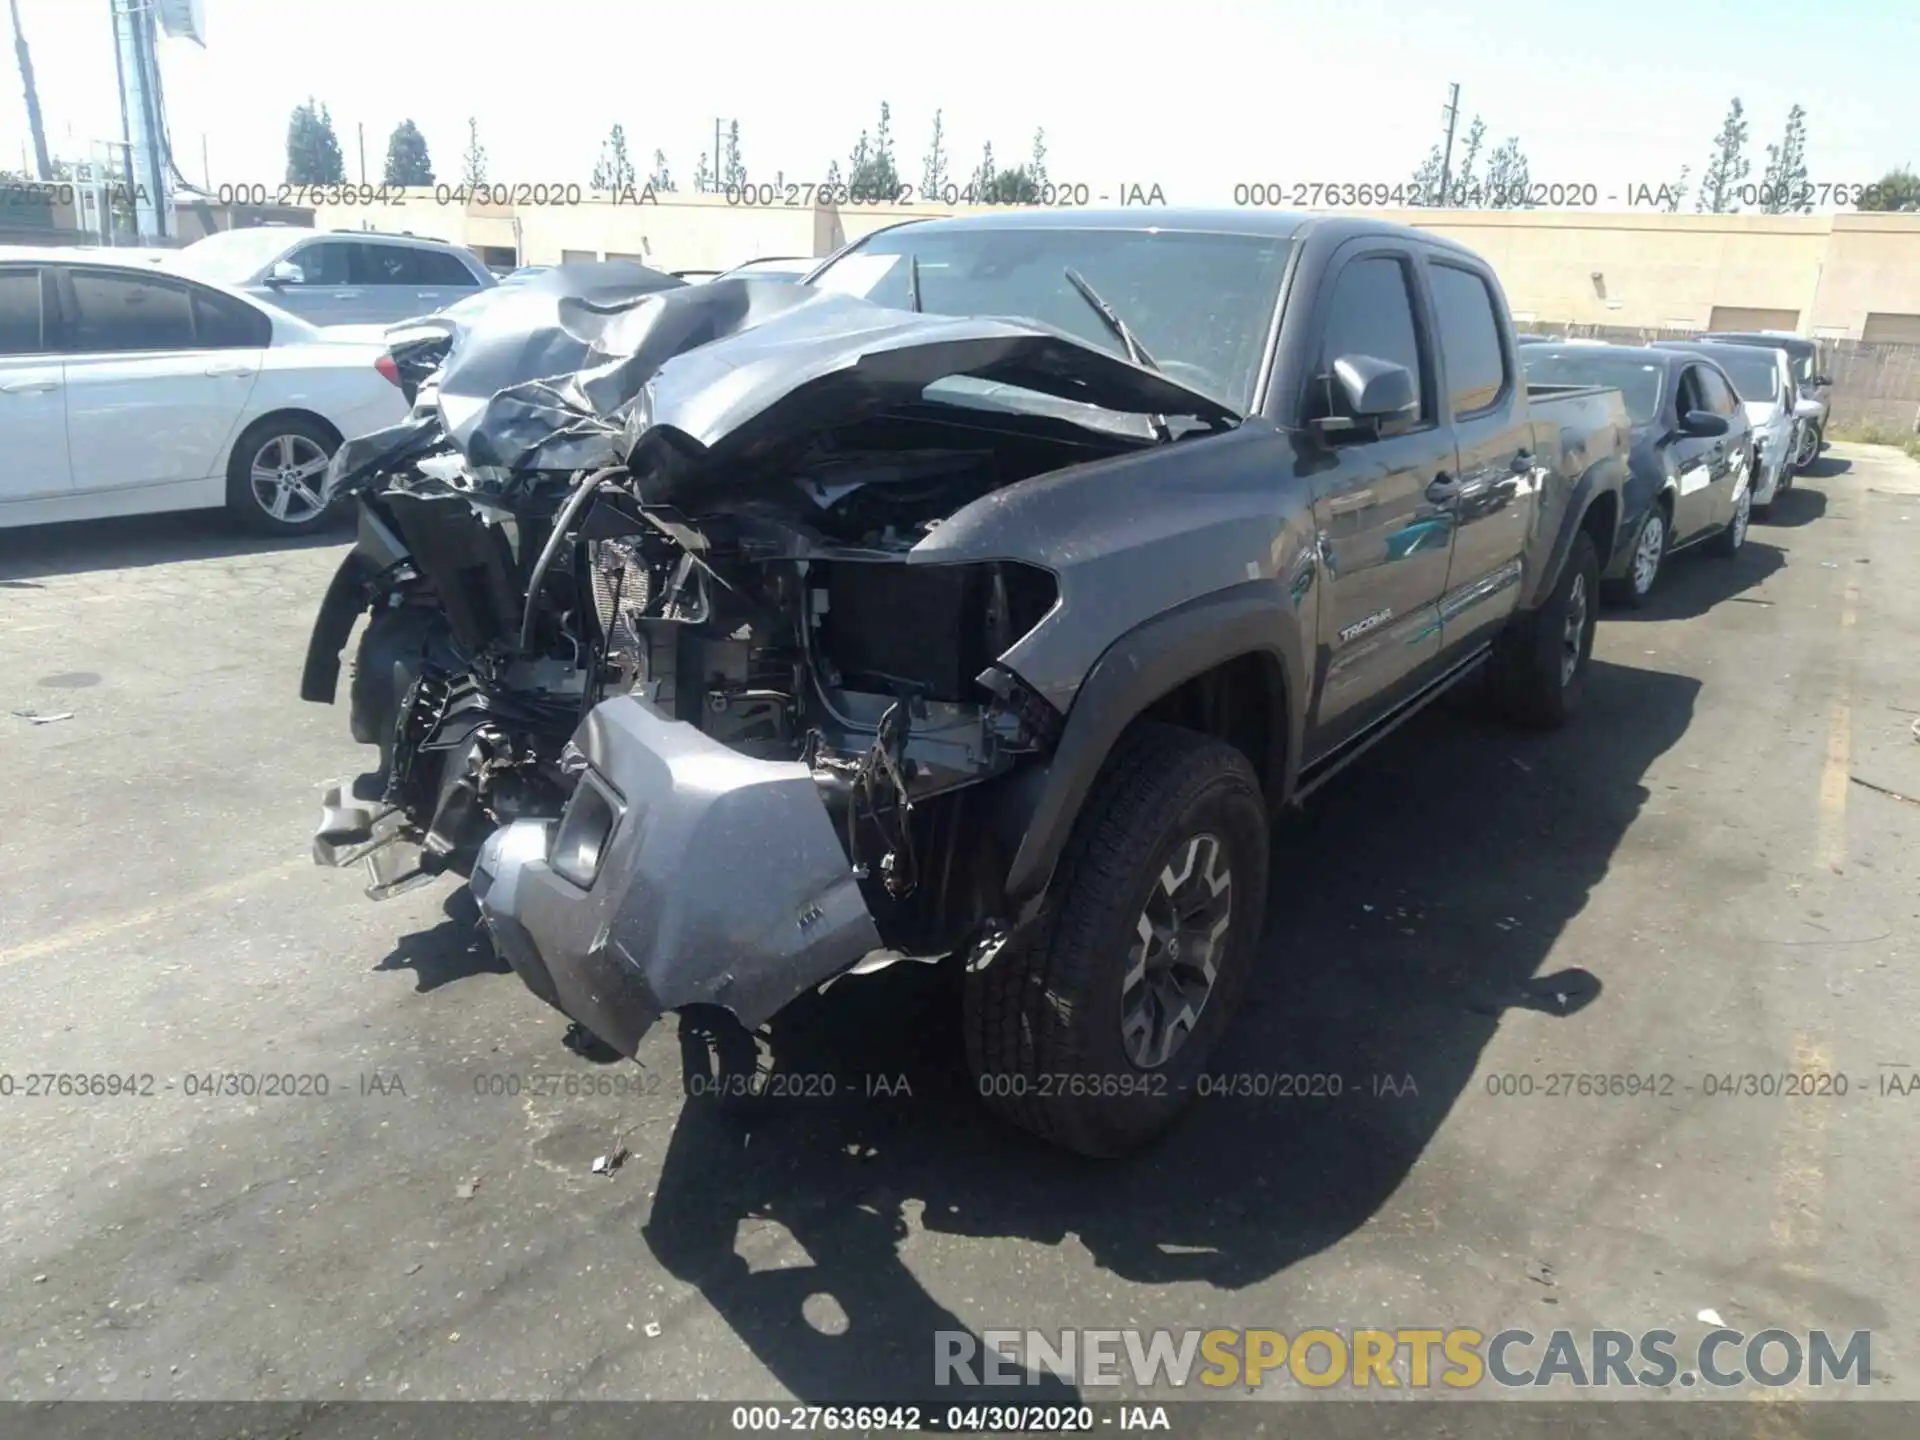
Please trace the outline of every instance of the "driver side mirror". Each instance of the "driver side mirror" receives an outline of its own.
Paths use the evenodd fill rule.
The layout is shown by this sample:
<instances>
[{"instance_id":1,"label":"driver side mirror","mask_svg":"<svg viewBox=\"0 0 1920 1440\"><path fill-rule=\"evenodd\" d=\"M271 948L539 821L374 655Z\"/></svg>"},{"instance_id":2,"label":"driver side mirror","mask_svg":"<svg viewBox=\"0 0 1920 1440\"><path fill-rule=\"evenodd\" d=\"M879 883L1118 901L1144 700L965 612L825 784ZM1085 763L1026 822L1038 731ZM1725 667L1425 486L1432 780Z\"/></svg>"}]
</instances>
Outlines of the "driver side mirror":
<instances>
[{"instance_id":1,"label":"driver side mirror","mask_svg":"<svg viewBox=\"0 0 1920 1440\"><path fill-rule=\"evenodd\" d=\"M304 283L304 272L301 266L288 260L282 260L274 263L268 274L267 284L275 286L292 284L296 285Z\"/></svg>"},{"instance_id":2,"label":"driver side mirror","mask_svg":"<svg viewBox=\"0 0 1920 1440\"><path fill-rule=\"evenodd\" d=\"M1794 414L1796 419L1805 420L1818 418L1824 408L1821 402L1816 399L1804 398L1797 401L1794 407Z\"/></svg>"},{"instance_id":3,"label":"driver side mirror","mask_svg":"<svg viewBox=\"0 0 1920 1440\"><path fill-rule=\"evenodd\" d=\"M1830 388L1834 383L1831 377L1826 375L1815 375L1809 383L1810 388L1819 389Z\"/></svg>"},{"instance_id":4,"label":"driver side mirror","mask_svg":"<svg viewBox=\"0 0 1920 1440\"><path fill-rule=\"evenodd\" d=\"M1682 418L1681 429L1684 434L1699 438L1714 438L1724 436L1729 433L1731 426L1727 417L1711 411L1691 410Z\"/></svg>"},{"instance_id":5,"label":"driver side mirror","mask_svg":"<svg viewBox=\"0 0 1920 1440\"><path fill-rule=\"evenodd\" d=\"M1320 419L1319 428L1332 433L1374 428L1394 418L1410 418L1418 402L1412 373L1402 365L1364 354L1346 354L1334 360L1331 379L1345 403L1346 412Z\"/></svg>"}]
</instances>

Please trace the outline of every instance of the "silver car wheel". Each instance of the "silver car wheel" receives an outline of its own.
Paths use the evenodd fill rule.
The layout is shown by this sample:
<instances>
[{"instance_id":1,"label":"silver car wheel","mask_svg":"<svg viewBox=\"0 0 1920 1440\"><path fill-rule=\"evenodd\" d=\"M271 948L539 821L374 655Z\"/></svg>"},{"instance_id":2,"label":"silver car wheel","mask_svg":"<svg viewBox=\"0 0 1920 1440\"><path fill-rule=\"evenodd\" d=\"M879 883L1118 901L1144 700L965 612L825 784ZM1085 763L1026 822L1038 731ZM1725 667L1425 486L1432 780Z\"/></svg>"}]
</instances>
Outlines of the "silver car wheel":
<instances>
[{"instance_id":1,"label":"silver car wheel","mask_svg":"<svg viewBox=\"0 0 1920 1440\"><path fill-rule=\"evenodd\" d=\"M1150 1070L1164 1065L1190 1037L1213 991L1231 922L1231 869L1222 840L1209 832L1190 837L1163 867L1136 923L1136 940L1128 951L1128 968L1122 983L1121 1026L1124 1049L1134 1066Z\"/></svg>"},{"instance_id":2,"label":"silver car wheel","mask_svg":"<svg viewBox=\"0 0 1920 1440\"><path fill-rule=\"evenodd\" d=\"M1802 427L1798 439L1793 462L1795 468L1803 471L1812 465L1818 455L1819 443L1819 433L1812 425Z\"/></svg>"},{"instance_id":3,"label":"silver car wheel","mask_svg":"<svg viewBox=\"0 0 1920 1440\"><path fill-rule=\"evenodd\" d=\"M1568 594L1564 625L1560 675L1562 688L1569 686L1578 670L1584 646L1588 614L1588 601L1585 575L1577 572L1572 578Z\"/></svg>"},{"instance_id":4,"label":"silver car wheel","mask_svg":"<svg viewBox=\"0 0 1920 1440\"><path fill-rule=\"evenodd\" d=\"M1632 581L1635 593L1642 596L1649 592L1656 578L1664 555L1665 535L1664 518L1659 510L1655 509L1649 513L1641 529L1632 564Z\"/></svg>"},{"instance_id":5,"label":"silver car wheel","mask_svg":"<svg viewBox=\"0 0 1920 1440\"><path fill-rule=\"evenodd\" d=\"M329 458L320 445L307 436L290 433L271 437L255 452L249 467L249 482L253 497L263 513L280 522L293 526L313 520L326 508L321 494Z\"/></svg>"},{"instance_id":6,"label":"silver car wheel","mask_svg":"<svg viewBox=\"0 0 1920 1440\"><path fill-rule=\"evenodd\" d=\"M1751 489L1743 489L1738 498L1732 533L1734 548L1738 548L1744 543L1750 522L1752 499Z\"/></svg>"}]
</instances>

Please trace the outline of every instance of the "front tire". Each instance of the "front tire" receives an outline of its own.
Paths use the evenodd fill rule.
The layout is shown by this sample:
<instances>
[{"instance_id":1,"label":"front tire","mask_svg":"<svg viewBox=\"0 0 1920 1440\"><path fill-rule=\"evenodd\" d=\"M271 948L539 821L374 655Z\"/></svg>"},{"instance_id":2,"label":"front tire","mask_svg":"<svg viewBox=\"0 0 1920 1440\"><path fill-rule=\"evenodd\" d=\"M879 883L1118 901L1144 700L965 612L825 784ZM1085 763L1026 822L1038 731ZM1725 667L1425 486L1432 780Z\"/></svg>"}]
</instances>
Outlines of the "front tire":
<instances>
[{"instance_id":1,"label":"front tire","mask_svg":"<svg viewBox=\"0 0 1920 1440\"><path fill-rule=\"evenodd\" d=\"M1802 428L1792 461L1793 468L1804 471L1812 465L1821 451L1823 439L1819 427L1810 424Z\"/></svg>"},{"instance_id":2,"label":"front tire","mask_svg":"<svg viewBox=\"0 0 1920 1440\"><path fill-rule=\"evenodd\" d=\"M1491 693L1498 708L1512 721L1530 728L1551 729L1564 725L1578 706L1588 672L1597 617L1598 561L1592 537L1584 531L1575 536L1554 590L1543 605L1520 620L1496 642L1490 675Z\"/></svg>"},{"instance_id":3,"label":"front tire","mask_svg":"<svg viewBox=\"0 0 1920 1440\"><path fill-rule=\"evenodd\" d=\"M1151 722L1136 725L1115 749L1078 818L1035 933L1016 940L965 979L963 1008L968 1061L979 1091L992 1109L1043 1139L1084 1155L1111 1158L1137 1150L1169 1125L1200 1086L1203 1068L1229 1025L1254 962L1265 916L1269 839L1266 806L1248 759L1232 747L1190 731Z\"/></svg>"},{"instance_id":4,"label":"front tire","mask_svg":"<svg viewBox=\"0 0 1920 1440\"><path fill-rule=\"evenodd\" d=\"M239 524L257 533L284 537L308 534L326 525L331 510L321 502L327 466L341 440L331 430L312 418L289 415L265 418L244 431L233 447L227 474L227 511Z\"/></svg>"}]
</instances>

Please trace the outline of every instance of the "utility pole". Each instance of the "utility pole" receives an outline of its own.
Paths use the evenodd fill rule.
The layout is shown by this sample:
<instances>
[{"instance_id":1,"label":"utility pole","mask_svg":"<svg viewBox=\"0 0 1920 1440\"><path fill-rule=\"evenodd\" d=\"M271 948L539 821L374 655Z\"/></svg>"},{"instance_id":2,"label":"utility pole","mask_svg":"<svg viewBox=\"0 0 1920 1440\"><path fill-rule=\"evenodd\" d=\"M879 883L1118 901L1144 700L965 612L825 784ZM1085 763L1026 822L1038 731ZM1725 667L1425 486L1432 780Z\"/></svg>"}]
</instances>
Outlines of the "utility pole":
<instances>
[{"instance_id":1,"label":"utility pole","mask_svg":"<svg viewBox=\"0 0 1920 1440\"><path fill-rule=\"evenodd\" d=\"M208 195L214 194L211 182L211 175L208 154L208 145L206 133L202 132L201 142L203 166L203 183Z\"/></svg>"},{"instance_id":2,"label":"utility pole","mask_svg":"<svg viewBox=\"0 0 1920 1440\"><path fill-rule=\"evenodd\" d=\"M1442 166L1440 196L1436 204L1447 206L1450 193L1450 170L1451 154L1457 117L1460 87L1457 82L1451 85L1449 102L1446 108L1447 124Z\"/></svg>"},{"instance_id":3,"label":"utility pole","mask_svg":"<svg viewBox=\"0 0 1920 1440\"><path fill-rule=\"evenodd\" d=\"M357 122L358 153L360 180L361 185L366 185L366 166L364 136L364 122Z\"/></svg>"},{"instance_id":4,"label":"utility pole","mask_svg":"<svg viewBox=\"0 0 1920 1440\"><path fill-rule=\"evenodd\" d=\"M722 132L723 121L716 116L715 123L715 133L713 175L713 183L716 191L725 191L721 176Z\"/></svg>"}]
</instances>

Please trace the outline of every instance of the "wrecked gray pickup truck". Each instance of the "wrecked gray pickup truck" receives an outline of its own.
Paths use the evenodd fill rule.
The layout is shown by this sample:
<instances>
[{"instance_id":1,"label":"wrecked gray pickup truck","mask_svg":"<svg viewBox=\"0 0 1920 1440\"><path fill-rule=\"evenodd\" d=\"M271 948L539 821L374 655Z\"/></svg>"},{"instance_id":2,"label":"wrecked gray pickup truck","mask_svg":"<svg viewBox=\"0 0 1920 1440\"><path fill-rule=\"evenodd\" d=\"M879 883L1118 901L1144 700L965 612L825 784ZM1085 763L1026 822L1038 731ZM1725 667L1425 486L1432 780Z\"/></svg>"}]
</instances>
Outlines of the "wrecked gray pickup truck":
<instances>
[{"instance_id":1,"label":"wrecked gray pickup truck","mask_svg":"<svg viewBox=\"0 0 1920 1440\"><path fill-rule=\"evenodd\" d=\"M1615 548L1627 421L1617 390L1527 388L1498 282L1474 255L1434 236L1367 220L1157 211L1013 213L908 223L855 242L801 286L732 279L620 301L547 291L503 299L424 357L438 369L407 423L341 447L329 483L356 498L362 530L316 621L301 693L331 703L349 633L364 614L350 705L355 738L381 748L378 768L329 795L314 850L324 864L366 860L379 896L446 872L469 875L496 946L538 996L629 1056L662 1012L723 1008L749 1031L824 982L910 958L958 965L967 1051L987 1101L1033 1131L1086 1154L1120 1154L1148 1140L1188 1099L1252 972L1267 909L1269 820L1430 699L1473 674L1521 721L1557 725L1576 705L1588 667L1600 560Z\"/></svg>"}]
</instances>

